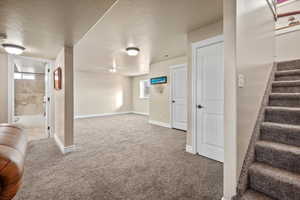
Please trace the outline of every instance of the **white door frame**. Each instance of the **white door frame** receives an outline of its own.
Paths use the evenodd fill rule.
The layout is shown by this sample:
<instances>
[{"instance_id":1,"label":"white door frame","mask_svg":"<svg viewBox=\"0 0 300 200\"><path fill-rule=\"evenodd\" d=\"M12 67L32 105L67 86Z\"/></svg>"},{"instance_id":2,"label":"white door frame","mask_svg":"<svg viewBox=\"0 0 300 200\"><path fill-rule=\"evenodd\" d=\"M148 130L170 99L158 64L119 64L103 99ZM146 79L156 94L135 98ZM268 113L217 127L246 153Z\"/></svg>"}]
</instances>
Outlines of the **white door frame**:
<instances>
[{"instance_id":1,"label":"white door frame","mask_svg":"<svg viewBox=\"0 0 300 200\"><path fill-rule=\"evenodd\" d=\"M196 60L196 52L197 48L199 48L207 46L224 41L224 37L223 35L219 35L205 40L193 43L192 44L192 90L191 94L192 101L191 120L191 124L192 144L192 149L191 153L196 154L197 152L197 130L196 119L197 109L196 110L197 103L196 105L197 99L197 87L196 83L197 79L196 68L197 61Z\"/></svg>"},{"instance_id":2,"label":"white door frame","mask_svg":"<svg viewBox=\"0 0 300 200\"><path fill-rule=\"evenodd\" d=\"M183 67L187 69L187 65L186 63L184 64L173 65L169 67L170 73L170 77L169 92L170 90L169 94L169 98L170 114L170 127L173 128L174 128L173 125L173 105L172 101L173 93L173 88L172 86L173 82L173 78L174 80L172 73L170 72L174 69ZM187 95L186 93L186 97L187 99Z\"/></svg>"},{"instance_id":3,"label":"white door frame","mask_svg":"<svg viewBox=\"0 0 300 200\"><path fill-rule=\"evenodd\" d=\"M53 70L54 62L53 60L37 58L25 56L22 56L8 55L8 101L8 123L12 124L13 122L14 115L15 111L14 109L15 105L14 100L15 99L14 94L14 66L13 61L16 57L34 60L36 61L40 61L47 62L50 66L50 77L47 84L50 86L52 83L52 78L51 74ZM48 118L47 124L51 125L50 128L50 136L53 136L52 129L53 131L53 123L51 119L52 115L49 120ZM50 116L52 112L51 111L53 108L53 101L50 101L49 108L50 106ZM48 91L50 98L51 100L52 98L52 91ZM47 86L46 86L46 87L50 88ZM45 76L47 75L46 73Z\"/></svg>"},{"instance_id":4,"label":"white door frame","mask_svg":"<svg viewBox=\"0 0 300 200\"><path fill-rule=\"evenodd\" d=\"M13 62L14 56L12 55L8 55L8 89L7 94L8 92L8 123L11 124L13 123L13 119L15 111L14 110L14 101L15 97L14 92L14 67Z\"/></svg>"}]
</instances>

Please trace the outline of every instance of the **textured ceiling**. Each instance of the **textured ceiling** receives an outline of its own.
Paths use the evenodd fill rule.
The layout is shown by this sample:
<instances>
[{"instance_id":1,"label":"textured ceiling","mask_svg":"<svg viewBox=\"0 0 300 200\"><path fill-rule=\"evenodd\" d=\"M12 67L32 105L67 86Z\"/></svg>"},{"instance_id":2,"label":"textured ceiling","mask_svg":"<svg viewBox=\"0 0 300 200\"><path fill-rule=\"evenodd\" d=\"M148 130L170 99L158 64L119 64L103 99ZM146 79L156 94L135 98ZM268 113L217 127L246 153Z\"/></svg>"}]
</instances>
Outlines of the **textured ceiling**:
<instances>
[{"instance_id":1,"label":"textured ceiling","mask_svg":"<svg viewBox=\"0 0 300 200\"><path fill-rule=\"evenodd\" d=\"M97 23L76 45L74 57L75 69L79 71L106 71L116 65L118 72L124 75L136 75L148 73L150 63L166 59L165 55L172 57L185 55L187 50L187 32L216 21L222 19L222 0L120 0L105 16L102 20ZM139 56L135 57L131 57L127 56L125 50L127 46L137 46L141 50Z\"/></svg>"},{"instance_id":2,"label":"textured ceiling","mask_svg":"<svg viewBox=\"0 0 300 200\"><path fill-rule=\"evenodd\" d=\"M0 33L6 33L8 37L5 42L15 43L26 47L26 51L24 55L47 58L55 58L60 49L64 45L73 45L94 25L113 4L117 0L0 0Z\"/></svg>"}]
</instances>

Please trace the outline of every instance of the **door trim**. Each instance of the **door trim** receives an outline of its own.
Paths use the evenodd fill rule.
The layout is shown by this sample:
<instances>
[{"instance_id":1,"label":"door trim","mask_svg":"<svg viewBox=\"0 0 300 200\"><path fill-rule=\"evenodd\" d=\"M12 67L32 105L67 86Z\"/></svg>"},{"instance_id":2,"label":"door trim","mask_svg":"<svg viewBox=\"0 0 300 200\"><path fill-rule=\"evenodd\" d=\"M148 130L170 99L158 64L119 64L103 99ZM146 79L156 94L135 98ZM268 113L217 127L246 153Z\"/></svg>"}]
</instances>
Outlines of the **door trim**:
<instances>
[{"instance_id":1,"label":"door trim","mask_svg":"<svg viewBox=\"0 0 300 200\"><path fill-rule=\"evenodd\" d=\"M184 64L180 64L169 66L170 76L169 93L169 99L170 115L170 127L173 128L174 128L173 125L173 108L172 104L173 90L172 92L173 86L172 87L173 81L173 77L172 73L171 73L173 69L184 67L187 71L187 65L185 62ZM187 99L187 95L186 93L186 97Z\"/></svg>"},{"instance_id":2,"label":"door trim","mask_svg":"<svg viewBox=\"0 0 300 200\"><path fill-rule=\"evenodd\" d=\"M191 107L192 105L191 114L191 127L192 141L192 145L191 143L192 148L191 153L196 154L197 152L197 136L196 132L197 128L196 123L196 113L197 111L196 106L197 99L196 101L197 95L197 88L196 83L197 79L196 72L196 49L199 48L211 45L216 43L223 42L224 42L224 37L223 35L219 35L205 40L193 43L192 44L192 68L191 72L192 78L192 85L191 90L192 90L191 94L192 102Z\"/></svg>"},{"instance_id":3,"label":"door trim","mask_svg":"<svg viewBox=\"0 0 300 200\"><path fill-rule=\"evenodd\" d=\"M50 72L50 79L48 76L48 81L47 85L52 86L52 76L51 78L52 69L54 65L54 61L49 59L38 58L26 56L18 55L8 55L8 123L12 124L15 112L14 107L15 107L14 98L15 100L14 91L14 68L13 61L15 58L19 58L30 59L32 60L45 62L49 64ZM53 107L54 109L53 101L50 101L49 107L50 111L50 117L46 123L50 125L50 135L52 138L53 134L53 128L52 111ZM47 97L49 95L51 99L49 100L53 99L52 96L52 91L48 91ZM47 86L45 85L45 87L49 87ZM47 75L46 73L45 76Z\"/></svg>"}]
</instances>

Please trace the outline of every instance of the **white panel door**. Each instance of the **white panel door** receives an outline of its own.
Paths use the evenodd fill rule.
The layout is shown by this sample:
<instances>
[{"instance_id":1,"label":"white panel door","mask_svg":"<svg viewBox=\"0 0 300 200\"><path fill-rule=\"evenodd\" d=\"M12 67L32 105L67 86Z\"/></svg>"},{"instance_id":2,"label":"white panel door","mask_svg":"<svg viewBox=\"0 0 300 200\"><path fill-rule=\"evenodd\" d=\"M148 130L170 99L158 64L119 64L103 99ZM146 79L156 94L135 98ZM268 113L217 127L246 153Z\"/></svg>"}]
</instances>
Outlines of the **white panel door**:
<instances>
[{"instance_id":1,"label":"white panel door","mask_svg":"<svg viewBox=\"0 0 300 200\"><path fill-rule=\"evenodd\" d=\"M171 90L172 112L171 110L172 116L171 115L172 124L172 128L180 129L183 130L187 130L187 97L187 72L186 65L182 65L174 67L171 70L171 81L172 87L171 85L172 92Z\"/></svg>"},{"instance_id":2,"label":"white panel door","mask_svg":"<svg viewBox=\"0 0 300 200\"><path fill-rule=\"evenodd\" d=\"M224 158L224 93L224 83L223 48L224 50L223 41L202 47L196 49L196 69L197 73L196 86L196 102L197 106L196 117L196 131L197 145L196 149L199 154L212 159L223 162Z\"/></svg>"}]
</instances>

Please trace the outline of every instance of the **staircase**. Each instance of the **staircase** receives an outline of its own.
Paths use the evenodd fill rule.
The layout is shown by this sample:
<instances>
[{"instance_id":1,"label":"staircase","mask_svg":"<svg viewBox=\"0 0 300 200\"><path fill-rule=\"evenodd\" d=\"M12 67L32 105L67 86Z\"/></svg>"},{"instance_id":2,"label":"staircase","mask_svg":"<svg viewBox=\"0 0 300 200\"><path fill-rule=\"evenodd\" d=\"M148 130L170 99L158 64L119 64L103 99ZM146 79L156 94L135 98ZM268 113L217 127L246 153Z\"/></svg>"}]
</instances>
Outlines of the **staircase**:
<instances>
[{"instance_id":1,"label":"staircase","mask_svg":"<svg viewBox=\"0 0 300 200\"><path fill-rule=\"evenodd\" d=\"M300 200L300 61L291 61L278 64L274 80L272 83L272 89L267 106L265 107L264 120L260 125L260 135L259 140L255 142L255 161L249 166L248 173L248 187L246 191L239 200Z\"/></svg>"}]
</instances>

